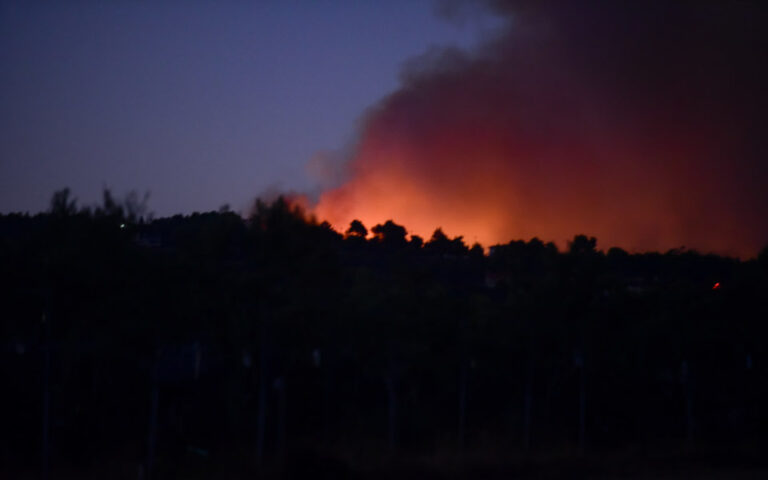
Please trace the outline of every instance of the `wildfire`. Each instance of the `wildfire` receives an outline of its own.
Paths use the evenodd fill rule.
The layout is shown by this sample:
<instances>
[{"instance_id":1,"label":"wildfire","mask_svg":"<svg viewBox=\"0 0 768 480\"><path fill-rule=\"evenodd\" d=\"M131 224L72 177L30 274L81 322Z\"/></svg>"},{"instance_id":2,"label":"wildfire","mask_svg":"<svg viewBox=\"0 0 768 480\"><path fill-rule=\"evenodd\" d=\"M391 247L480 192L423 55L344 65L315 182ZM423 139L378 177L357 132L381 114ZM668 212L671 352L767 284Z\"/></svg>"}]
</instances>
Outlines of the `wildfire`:
<instances>
[{"instance_id":1,"label":"wildfire","mask_svg":"<svg viewBox=\"0 0 768 480\"><path fill-rule=\"evenodd\" d=\"M532 5L520 13L499 5L499 14L510 18L510 29L475 52L438 52L410 62L400 88L376 104L364 118L356 147L348 161L344 184L324 191L312 212L343 232L354 218L370 227L390 219L425 238L440 226L447 234L487 245L535 237L561 245L578 233L597 237L602 247L618 246L631 251L666 250L685 244L697 250L752 257L768 239L768 226L761 215L768 203L759 172L765 171L763 158L751 116L757 95L764 95L762 77L755 77L751 64L727 52L740 52L752 34L731 18L659 14L644 7L626 6L633 14L624 16L621 9L581 8L578 14ZM720 49L675 52L676 56L659 55L664 50L644 36L648 28L621 28L616 22L654 22L669 17L681 24L657 25L674 46L710 45L723 39L709 36L719 29L734 29ZM654 9L684 9L671 1ZM718 65L728 65L727 76L713 68Z\"/></svg>"}]
</instances>

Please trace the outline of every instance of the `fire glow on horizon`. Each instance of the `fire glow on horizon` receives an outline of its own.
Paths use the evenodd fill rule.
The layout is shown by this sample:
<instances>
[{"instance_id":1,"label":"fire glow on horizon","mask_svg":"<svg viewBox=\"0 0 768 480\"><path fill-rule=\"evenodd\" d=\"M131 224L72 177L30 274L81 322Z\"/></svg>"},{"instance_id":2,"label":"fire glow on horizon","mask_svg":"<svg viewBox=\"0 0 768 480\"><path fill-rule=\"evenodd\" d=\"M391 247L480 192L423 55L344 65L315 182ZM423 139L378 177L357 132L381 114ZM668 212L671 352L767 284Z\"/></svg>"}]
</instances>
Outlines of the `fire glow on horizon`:
<instances>
[{"instance_id":1,"label":"fire glow on horizon","mask_svg":"<svg viewBox=\"0 0 768 480\"><path fill-rule=\"evenodd\" d=\"M732 7L730 12L663 4L647 7L595 3L595 7L577 7L568 2L495 2L496 13L510 19L507 30L476 52L437 50L409 63L400 88L367 112L354 153L348 161L348 180L324 192L312 212L341 232L356 218L369 227L392 219L413 233L428 239L436 228L484 246L535 237L562 245L579 232L597 237L603 247L618 246L635 251L686 247L747 257L755 254L768 240L768 228L762 217L768 202L761 180L766 172L757 123L762 121L757 104L765 103L758 54L744 54L743 46L761 36L751 3Z\"/></svg>"}]
</instances>

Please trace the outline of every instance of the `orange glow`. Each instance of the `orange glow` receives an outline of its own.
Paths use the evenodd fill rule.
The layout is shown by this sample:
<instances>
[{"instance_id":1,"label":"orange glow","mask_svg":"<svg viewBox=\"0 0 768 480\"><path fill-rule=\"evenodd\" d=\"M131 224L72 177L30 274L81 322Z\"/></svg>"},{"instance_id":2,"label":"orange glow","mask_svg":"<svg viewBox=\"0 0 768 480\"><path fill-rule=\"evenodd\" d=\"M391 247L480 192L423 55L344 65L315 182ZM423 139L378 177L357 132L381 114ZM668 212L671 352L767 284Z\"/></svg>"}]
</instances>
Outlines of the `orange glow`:
<instances>
[{"instance_id":1,"label":"orange glow","mask_svg":"<svg viewBox=\"0 0 768 480\"><path fill-rule=\"evenodd\" d=\"M365 135L350 165L352 179L339 187L324 192L312 211L321 220L326 220L338 231L344 232L352 220L359 219L369 228L390 219L406 227L410 233L428 239L436 228L441 228L450 236L462 235L468 244L479 242L485 246L536 237L564 248L573 235L582 233L597 237L601 248L617 246L633 251L666 250L684 245L706 251L751 256L760 246L749 237L734 238L717 232L737 231L740 219L704 195L711 184L707 182L694 190L681 190L675 176L688 168L687 158L696 155L698 150L681 138L678 145L667 142L668 154L658 154L659 161L647 162L645 151L633 152L629 146L616 146L597 153L576 140L550 146L570 156L570 162L550 159L556 153L541 145L507 145L503 139L504 132L494 131L491 125L486 139L471 133L447 132L441 141L415 139L411 145L394 134L372 130ZM609 158L622 158L622 162L608 162Z\"/></svg>"},{"instance_id":2,"label":"orange glow","mask_svg":"<svg viewBox=\"0 0 768 480\"><path fill-rule=\"evenodd\" d=\"M450 236L464 236L466 243L481 242L484 246L535 237L562 247L577 233L596 237L602 250L615 246L631 251L665 251L685 245L688 249L746 257L754 256L767 242L765 168L762 134L752 116L765 117L754 100L765 84L749 64L735 64L729 49L693 49L666 57L649 38L633 36L647 28L617 28L603 8L579 8L579 15L533 3L519 12L499 6L497 14L510 19L510 29L474 52L434 51L408 62L399 88L366 112L342 183L322 193L312 212L343 232L354 218L370 227L391 219L426 240L438 226ZM681 28L664 23L668 39L676 46L721 44L696 16L695 28L684 22ZM640 5L620 21L632 21L650 13ZM720 15L706 19L716 25L725 20ZM732 52L742 52L741 43L732 44ZM715 68L727 64L725 73Z\"/></svg>"}]
</instances>

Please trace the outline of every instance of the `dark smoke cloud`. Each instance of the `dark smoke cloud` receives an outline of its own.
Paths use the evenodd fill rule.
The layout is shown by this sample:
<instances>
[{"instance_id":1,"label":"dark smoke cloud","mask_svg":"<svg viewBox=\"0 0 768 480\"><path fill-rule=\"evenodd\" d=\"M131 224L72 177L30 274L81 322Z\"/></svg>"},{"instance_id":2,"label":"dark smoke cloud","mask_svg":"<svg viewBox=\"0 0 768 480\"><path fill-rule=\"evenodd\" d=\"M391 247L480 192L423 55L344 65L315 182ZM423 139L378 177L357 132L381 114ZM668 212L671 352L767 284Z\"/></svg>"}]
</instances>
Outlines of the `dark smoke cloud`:
<instances>
[{"instance_id":1,"label":"dark smoke cloud","mask_svg":"<svg viewBox=\"0 0 768 480\"><path fill-rule=\"evenodd\" d=\"M341 229L354 217L371 224L392 218L419 235L429 235L435 227L488 244L536 236L561 243L579 232L597 236L602 246L618 245L631 250L667 249L681 246L750 257L768 242L768 199L765 132L766 98L766 7L760 2L581 2L545 1L489 1L484 5L506 21L504 29L475 52L439 48L407 62L402 74L402 86L367 112L357 146L349 162L349 181L322 194L315 212ZM462 9L447 9L452 16Z\"/></svg>"}]
</instances>

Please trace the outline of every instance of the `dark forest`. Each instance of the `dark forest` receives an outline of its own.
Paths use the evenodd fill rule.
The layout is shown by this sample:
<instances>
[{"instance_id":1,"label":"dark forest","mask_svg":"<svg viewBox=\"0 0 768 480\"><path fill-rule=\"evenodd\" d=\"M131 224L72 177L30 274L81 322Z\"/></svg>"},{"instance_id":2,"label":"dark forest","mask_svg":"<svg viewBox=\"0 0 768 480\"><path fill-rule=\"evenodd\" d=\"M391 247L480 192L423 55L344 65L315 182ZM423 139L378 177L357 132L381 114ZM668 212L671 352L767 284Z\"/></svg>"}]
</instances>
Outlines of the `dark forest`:
<instances>
[{"instance_id":1,"label":"dark forest","mask_svg":"<svg viewBox=\"0 0 768 480\"><path fill-rule=\"evenodd\" d=\"M619 248L601 249L595 238L576 234L565 250L537 238L482 248L436 230L428 240L407 234L407 225L352 223L346 232L337 232L284 199L256 203L246 218L228 210L152 219L143 200L134 195L120 200L105 192L102 206L80 208L66 189L54 194L48 213L0 215L0 266L2 371L0 473L3 478L373 478L562 478L617 475L678 466L762 468L768 421L768 345L768 249L755 259L741 260L681 249L633 254Z\"/></svg>"}]
</instances>

